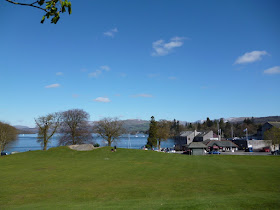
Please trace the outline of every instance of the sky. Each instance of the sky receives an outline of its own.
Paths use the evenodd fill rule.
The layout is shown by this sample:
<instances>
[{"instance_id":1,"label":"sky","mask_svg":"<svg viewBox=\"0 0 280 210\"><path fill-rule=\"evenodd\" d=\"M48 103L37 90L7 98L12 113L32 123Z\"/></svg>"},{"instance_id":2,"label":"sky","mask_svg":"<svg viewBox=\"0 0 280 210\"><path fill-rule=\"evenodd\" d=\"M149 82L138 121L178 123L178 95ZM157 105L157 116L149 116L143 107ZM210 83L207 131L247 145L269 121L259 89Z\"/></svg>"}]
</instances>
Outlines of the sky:
<instances>
[{"instance_id":1,"label":"sky","mask_svg":"<svg viewBox=\"0 0 280 210\"><path fill-rule=\"evenodd\" d=\"M122 119L138 119L149 120L151 116L155 116L156 120L163 119L172 120L174 119L191 122L208 118L213 119L235 117L258 117L279 115L280 93L280 1L275 0L120 0L72 0L72 15L62 14L59 21L55 26L47 18L44 24L39 23L44 13L36 8L13 5L5 1L0 1L0 120L15 125L35 126L34 118L56 112L72 109L82 109L90 114L90 120L94 121L107 117L118 117Z\"/></svg>"}]
</instances>

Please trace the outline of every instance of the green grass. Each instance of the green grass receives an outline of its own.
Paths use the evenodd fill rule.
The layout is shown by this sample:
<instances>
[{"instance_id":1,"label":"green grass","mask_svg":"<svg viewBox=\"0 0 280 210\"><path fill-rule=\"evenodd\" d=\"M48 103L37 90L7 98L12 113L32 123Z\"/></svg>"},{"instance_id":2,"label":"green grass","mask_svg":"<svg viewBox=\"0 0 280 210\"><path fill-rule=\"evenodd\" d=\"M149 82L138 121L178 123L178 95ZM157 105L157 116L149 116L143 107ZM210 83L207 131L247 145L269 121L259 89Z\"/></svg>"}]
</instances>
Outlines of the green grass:
<instances>
[{"instance_id":1,"label":"green grass","mask_svg":"<svg viewBox=\"0 0 280 210\"><path fill-rule=\"evenodd\" d=\"M35 151L0 157L0 209L88 209L184 209L188 208L195 209L280 209L280 158L276 156L193 156L174 154L159 153L151 151L119 149L113 154L108 147L85 152L72 151L65 146L44 151Z\"/></svg>"}]
</instances>

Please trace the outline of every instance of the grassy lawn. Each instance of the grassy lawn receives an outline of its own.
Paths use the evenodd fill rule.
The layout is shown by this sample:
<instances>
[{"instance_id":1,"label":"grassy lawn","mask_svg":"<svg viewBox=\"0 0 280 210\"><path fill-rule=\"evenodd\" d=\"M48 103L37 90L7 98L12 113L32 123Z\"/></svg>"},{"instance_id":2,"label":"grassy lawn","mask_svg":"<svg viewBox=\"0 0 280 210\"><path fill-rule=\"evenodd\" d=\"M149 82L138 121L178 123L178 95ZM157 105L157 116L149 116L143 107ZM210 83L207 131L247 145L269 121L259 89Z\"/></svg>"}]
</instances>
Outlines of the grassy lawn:
<instances>
[{"instance_id":1,"label":"grassy lawn","mask_svg":"<svg viewBox=\"0 0 280 210\"><path fill-rule=\"evenodd\" d=\"M44 151L35 151L0 157L0 209L33 209L37 208L46 209L94 209L98 208L117 209L217 209L280 209L280 156L274 156L191 156L175 154L158 153L151 151L119 149L113 154L108 147L85 152L72 151L65 146Z\"/></svg>"}]
</instances>

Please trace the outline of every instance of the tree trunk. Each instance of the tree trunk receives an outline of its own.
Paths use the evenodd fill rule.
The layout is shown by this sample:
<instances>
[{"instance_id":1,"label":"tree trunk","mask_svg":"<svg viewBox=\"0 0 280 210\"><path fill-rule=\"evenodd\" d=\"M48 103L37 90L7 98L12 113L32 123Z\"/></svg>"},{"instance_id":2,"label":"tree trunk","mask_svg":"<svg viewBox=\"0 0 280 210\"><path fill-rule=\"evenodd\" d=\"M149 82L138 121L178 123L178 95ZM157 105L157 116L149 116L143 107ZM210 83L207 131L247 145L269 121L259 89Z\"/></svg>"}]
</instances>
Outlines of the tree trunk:
<instances>
[{"instance_id":1,"label":"tree trunk","mask_svg":"<svg viewBox=\"0 0 280 210\"><path fill-rule=\"evenodd\" d=\"M48 143L44 142L44 146L43 149L44 151L47 150L47 144Z\"/></svg>"},{"instance_id":2,"label":"tree trunk","mask_svg":"<svg viewBox=\"0 0 280 210\"><path fill-rule=\"evenodd\" d=\"M110 136L108 139L108 146L111 147L111 142L112 144Z\"/></svg>"},{"instance_id":3,"label":"tree trunk","mask_svg":"<svg viewBox=\"0 0 280 210\"><path fill-rule=\"evenodd\" d=\"M160 147L161 143L161 140L158 140L158 149L160 152L161 145Z\"/></svg>"}]
</instances>

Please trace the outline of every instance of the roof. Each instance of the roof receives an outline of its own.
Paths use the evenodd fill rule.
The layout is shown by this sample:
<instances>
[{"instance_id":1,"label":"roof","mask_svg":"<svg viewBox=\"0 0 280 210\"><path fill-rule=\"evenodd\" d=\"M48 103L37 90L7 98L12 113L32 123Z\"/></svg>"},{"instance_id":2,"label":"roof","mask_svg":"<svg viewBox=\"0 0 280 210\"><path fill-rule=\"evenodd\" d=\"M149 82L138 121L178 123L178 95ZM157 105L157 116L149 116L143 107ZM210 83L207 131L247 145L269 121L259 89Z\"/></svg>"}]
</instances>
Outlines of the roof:
<instances>
[{"instance_id":1,"label":"roof","mask_svg":"<svg viewBox=\"0 0 280 210\"><path fill-rule=\"evenodd\" d=\"M195 137L202 137L209 133L210 132L212 131L204 131L206 132L202 132Z\"/></svg>"},{"instance_id":2,"label":"roof","mask_svg":"<svg viewBox=\"0 0 280 210\"><path fill-rule=\"evenodd\" d=\"M274 127L279 128L280 128L280 122L266 122L268 123Z\"/></svg>"},{"instance_id":3,"label":"roof","mask_svg":"<svg viewBox=\"0 0 280 210\"><path fill-rule=\"evenodd\" d=\"M201 142L206 145L212 140L207 139L209 140L207 140Z\"/></svg>"},{"instance_id":4,"label":"roof","mask_svg":"<svg viewBox=\"0 0 280 210\"><path fill-rule=\"evenodd\" d=\"M223 140L219 141L217 140L213 140L211 141L206 145L212 147L214 144L220 147L239 147L231 141L227 140Z\"/></svg>"},{"instance_id":5,"label":"roof","mask_svg":"<svg viewBox=\"0 0 280 210\"><path fill-rule=\"evenodd\" d=\"M183 137L191 135L193 132L194 131L187 131L183 132L179 135Z\"/></svg>"},{"instance_id":6,"label":"roof","mask_svg":"<svg viewBox=\"0 0 280 210\"><path fill-rule=\"evenodd\" d=\"M201 142L194 142L190 143L188 147L189 149L200 148L207 148L207 146Z\"/></svg>"}]
</instances>

